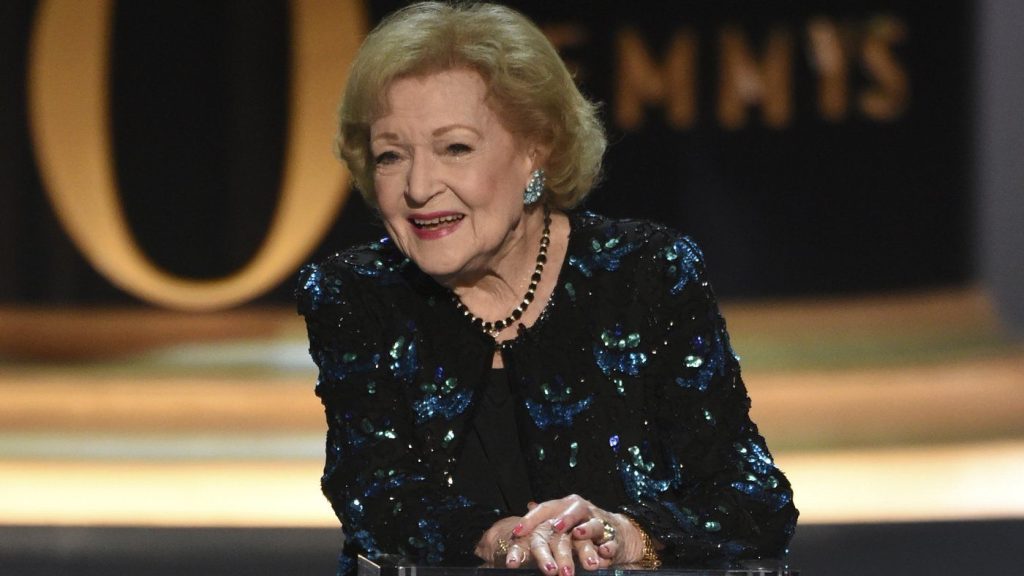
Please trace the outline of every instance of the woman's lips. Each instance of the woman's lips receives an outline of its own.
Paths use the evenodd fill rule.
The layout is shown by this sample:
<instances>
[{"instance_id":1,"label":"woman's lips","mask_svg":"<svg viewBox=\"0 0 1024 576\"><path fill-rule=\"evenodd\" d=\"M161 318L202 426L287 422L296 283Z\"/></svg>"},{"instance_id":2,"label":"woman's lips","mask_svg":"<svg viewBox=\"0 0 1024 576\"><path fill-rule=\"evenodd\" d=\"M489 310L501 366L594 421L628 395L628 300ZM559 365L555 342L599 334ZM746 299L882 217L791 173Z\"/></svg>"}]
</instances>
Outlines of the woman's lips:
<instances>
[{"instance_id":1,"label":"woman's lips","mask_svg":"<svg viewBox=\"0 0 1024 576\"><path fill-rule=\"evenodd\" d=\"M411 215L408 219L415 234L422 239L437 239L448 235L456 230L465 216L463 214L452 212L434 212L436 213L418 214Z\"/></svg>"}]
</instances>

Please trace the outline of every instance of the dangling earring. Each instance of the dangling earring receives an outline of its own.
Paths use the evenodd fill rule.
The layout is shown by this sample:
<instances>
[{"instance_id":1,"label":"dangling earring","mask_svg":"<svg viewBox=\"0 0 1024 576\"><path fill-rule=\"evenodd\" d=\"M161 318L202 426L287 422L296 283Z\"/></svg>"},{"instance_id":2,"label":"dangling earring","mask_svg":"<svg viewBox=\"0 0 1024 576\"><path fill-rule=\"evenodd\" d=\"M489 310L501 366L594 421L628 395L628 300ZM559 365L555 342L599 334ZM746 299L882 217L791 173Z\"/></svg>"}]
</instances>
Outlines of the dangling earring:
<instances>
[{"instance_id":1,"label":"dangling earring","mask_svg":"<svg viewBox=\"0 0 1024 576\"><path fill-rule=\"evenodd\" d=\"M543 169L538 168L533 171L524 192L524 205L530 206L538 202L542 195L546 181L546 176Z\"/></svg>"}]
</instances>

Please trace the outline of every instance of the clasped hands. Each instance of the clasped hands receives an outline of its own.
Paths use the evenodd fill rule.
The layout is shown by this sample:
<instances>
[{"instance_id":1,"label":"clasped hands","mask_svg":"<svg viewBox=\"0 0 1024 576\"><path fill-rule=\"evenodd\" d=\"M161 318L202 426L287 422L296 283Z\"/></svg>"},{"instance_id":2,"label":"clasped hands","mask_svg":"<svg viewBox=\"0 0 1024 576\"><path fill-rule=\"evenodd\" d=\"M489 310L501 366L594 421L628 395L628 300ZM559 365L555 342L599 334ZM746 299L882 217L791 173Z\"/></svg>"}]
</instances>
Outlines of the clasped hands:
<instances>
[{"instance_id":1,"label":"clasped hands","mask_svg":"<svg viewBox=\"0 0 1024 576\"><path fill-rule=\"evenodd\" d=\"M596 570L614 565L629 564L639 561L643 553L643 541L636 527L623 515L602 510L577 494L532 505L526 516L503 518L485 532L475 550L478 557L511 568L535 565L547 576L573 576L576 557L584 570Z\"/></svg>"}]
</instances>

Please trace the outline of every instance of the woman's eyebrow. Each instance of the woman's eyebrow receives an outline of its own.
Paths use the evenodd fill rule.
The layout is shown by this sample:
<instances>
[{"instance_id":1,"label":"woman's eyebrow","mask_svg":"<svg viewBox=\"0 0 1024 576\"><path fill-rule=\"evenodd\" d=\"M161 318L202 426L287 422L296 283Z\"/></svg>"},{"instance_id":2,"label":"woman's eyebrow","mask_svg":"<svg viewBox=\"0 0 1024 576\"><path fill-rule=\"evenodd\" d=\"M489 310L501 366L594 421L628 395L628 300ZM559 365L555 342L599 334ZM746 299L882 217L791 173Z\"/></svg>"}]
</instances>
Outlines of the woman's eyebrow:
<instances>
[{"instance_id":1,"label":"woman's eyebrow","mask_svg":"<svg viewBox=\"0 0 1024 576\"><path fill-rule=\"evenodd\" d=\"M382 140L391 141L396 141L400 139L397 134L393 132L383 132L373 136L372 141Z\"/></svg>"},{"instance_id":2,"label":"woman's eyebrow","mask_svg":"<svg viewBox=\"0 0 1024 576\"><path fill-rule=\"evenodd\" d=\"M456 123L440 127L436 129L432 132L432 136L437 137L457 129L463 129L472 132L478 136L482 135L478 129L468 125Z\"/></svg>"}]
</instances>

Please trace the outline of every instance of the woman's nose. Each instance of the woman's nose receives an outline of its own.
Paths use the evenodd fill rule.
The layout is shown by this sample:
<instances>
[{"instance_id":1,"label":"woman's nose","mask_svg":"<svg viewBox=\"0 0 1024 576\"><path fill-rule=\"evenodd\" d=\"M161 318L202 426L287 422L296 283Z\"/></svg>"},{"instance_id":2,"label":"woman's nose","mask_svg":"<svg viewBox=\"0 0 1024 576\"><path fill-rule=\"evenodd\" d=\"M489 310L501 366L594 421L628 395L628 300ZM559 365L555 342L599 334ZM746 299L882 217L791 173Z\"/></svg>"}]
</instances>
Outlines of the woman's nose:
<instances>
[{"instance_id":1,"label":"woman's nose","mask_svg":"<svg viewBox=\"0 0 1024 576\"><path fill-rule=\"evenodd\" d=\"M425 205L431 198L443 190L435 163L429 155L421 154L414 157L411 162L405 193L411 204L419 206Z\"/></svg>"}]
</instances>

